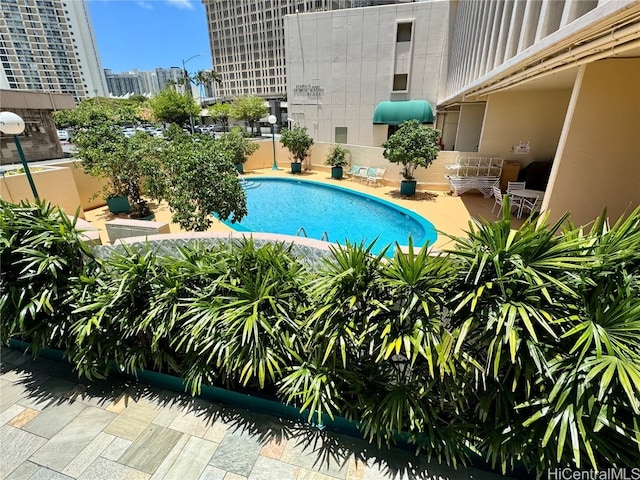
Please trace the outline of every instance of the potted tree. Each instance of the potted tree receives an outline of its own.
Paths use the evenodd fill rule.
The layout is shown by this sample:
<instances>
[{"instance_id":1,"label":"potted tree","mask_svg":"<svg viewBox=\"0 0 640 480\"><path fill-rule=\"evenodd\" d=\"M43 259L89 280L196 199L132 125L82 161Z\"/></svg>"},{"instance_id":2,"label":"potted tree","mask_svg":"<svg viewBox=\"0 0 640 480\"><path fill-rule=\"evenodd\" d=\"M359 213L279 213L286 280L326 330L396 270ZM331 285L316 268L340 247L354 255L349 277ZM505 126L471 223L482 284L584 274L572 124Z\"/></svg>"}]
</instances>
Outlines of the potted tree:
<instances>
[{"instance_id":1,"label":"potted tree","mask_svg":"<svg viewBox=\"0 0 640 480\"><path fill-rule=\"evenodd\" d=\"M291 173L300 173L302 170L302 164L314 142L312 138L307 134L306 127L299 126L295 126L291 129L282 129L280 141L283 146L289 150L293 157L293 161L291 163Z\"/></svg>"},{"instance_id":2,"label":"potted tree","mask_svg":"<svg viewBox=\"0 0 640 480\"><path fill-rule=\"evenodd\" d=\"M331 166L331 178L336 179L342 179L343 173L343 167L349 164L348 154L351 152L338 144L334 144L331 148L327 157L325 164Z\"/></svg>"},{"instance_id":3,"label":"potted tree","mask_svg":"<svg viewBox=\"0 0 640 480\"><path fill-rule=\"evenodd\" d=\"M416 182L414 174L416 167L428 167L437 157L440 150L439 143L440 131L424 125L415 120L403 122L398 129L382 146L384 150L383 155L392 163L403 165L402 174L404 179L401 184L400 193L406 196L414 195L416 190Z\"/></svg>"},{"instance_id":4,"label":"potted tree","mask_svg":"<svg viewBox=\"0 0 640 480\"><path fill-rule=\"evenodd\" d=\"M237 170L241 174L245 172L243 166L246 161L248 156L255 152L259 148L257 143L249 141L247 132L237 125L231 129L231 131L222 135L217 141L220 145L223 151L227 152L230 158L232 158Z\"/></svg>"},{"instance_id":5,"label":"potted tree","mask_svg":"<svg viewBox=\"0 0 640 480\"><path fill-rule=\"evenodd\" d=\"M86 173L97 178L105 178L108 182L100 193L102 193L111 212L116 214L123 213L130 213L130 218L145 218L151 215L147 202L141 197L142 167L146 157L153 154L157 140L144 133L139 133L130 138L126 137L117 125L106 123L99 123L80 130L76 138L76 145L78 149L78 156L83 160L81 164Z\"/></svg>"}]
</instances>

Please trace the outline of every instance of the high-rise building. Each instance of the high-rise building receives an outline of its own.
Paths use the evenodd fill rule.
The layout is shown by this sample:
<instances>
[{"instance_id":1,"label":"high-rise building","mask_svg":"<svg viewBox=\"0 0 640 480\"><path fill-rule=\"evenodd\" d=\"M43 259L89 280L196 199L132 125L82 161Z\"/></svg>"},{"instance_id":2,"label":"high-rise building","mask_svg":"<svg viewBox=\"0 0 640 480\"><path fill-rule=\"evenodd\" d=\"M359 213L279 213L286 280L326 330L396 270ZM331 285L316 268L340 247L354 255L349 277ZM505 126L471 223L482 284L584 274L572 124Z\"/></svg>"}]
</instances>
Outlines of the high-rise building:
<instances>
[{"instance_id":1,"label":"high-rise building","mask_svg":"<svg viewBox=\"0 0 640 480\"><path fill-rule=\"evenodd\" d=\"M206 10L214 69L220 75L222 82L216 89L217 97L226 98L245 95L256 95L268 98L281 98L285 96L286 84L284 33L284 16L289 14L335 10L360 6L371 5L372 1L335 0L202 0ZM378 5L393 3L406 3L399 0L381 0L374 3Z\"/></svg>"},{"instance_id":2,"label":"high-rise building","mask_svg":"<svg viewBox=\"0 0 640 480\"><path fill-rule=\"evenodd\" d=\"M89 97L107 95L106 83L93 32L86 0L2 0L0 20L0 88L41 91L72 94L76 101Z\"/></svg>"},{"instance_id":3,"label":"high-rise building","mask_svg":"<svg viewBox=\"0 0 640 480\"><path fill-rule=\"evenodd\" d=\"M125 72L118 74L113 73L110 69L104 69L109 94L118 97L134 94L143 94L141 78L138 72Z\"/></svg>"},{"instance_id":4,"label":"high-rise building","mask_svg":"<svg viewBox=\"0 0 640 480\"><path fill-rule=\"evenodd\" d=\"M156 76L158 84L160 90L164 89L168 82L175 82L177 83L183 74L181 68L177 67L171 67L167 69L163 68L155 68Z\"/></svg>"}]
</instances>

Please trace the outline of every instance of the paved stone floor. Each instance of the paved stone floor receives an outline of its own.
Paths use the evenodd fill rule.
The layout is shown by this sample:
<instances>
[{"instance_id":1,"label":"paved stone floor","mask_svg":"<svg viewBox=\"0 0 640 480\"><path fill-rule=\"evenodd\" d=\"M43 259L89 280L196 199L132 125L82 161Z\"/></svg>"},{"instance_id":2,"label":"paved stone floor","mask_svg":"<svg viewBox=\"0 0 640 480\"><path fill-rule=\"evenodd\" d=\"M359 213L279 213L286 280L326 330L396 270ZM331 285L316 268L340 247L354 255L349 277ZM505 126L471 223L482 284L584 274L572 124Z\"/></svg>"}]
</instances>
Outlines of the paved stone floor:
<instances>
[{"instance_id":1,"label":"paved stone floor","mask_svg":"<svg viewBox=\"0 0 640 480\"><path fill-rule=\"evenodd\" d=\"M285 420L231 408L117 377L91 383L77 378L66 363L40 358L35 361L19 351L3 348L0 353L0 479L70 479L91 480L95 479L248 480L421 479L455 480L462 479L495 480L503 477L472 468L454 470L403 450L378 449L358 439L320 430Z\"/></svg>"}]
</instances>

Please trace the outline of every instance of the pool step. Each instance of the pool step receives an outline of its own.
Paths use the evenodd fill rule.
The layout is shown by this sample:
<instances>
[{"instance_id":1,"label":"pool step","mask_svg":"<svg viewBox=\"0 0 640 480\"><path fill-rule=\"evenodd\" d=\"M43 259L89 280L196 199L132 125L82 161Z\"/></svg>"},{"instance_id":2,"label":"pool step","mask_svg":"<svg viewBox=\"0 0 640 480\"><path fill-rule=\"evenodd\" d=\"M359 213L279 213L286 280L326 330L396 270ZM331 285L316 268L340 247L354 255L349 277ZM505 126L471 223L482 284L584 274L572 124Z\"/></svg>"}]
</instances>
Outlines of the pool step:
<instances>
[{"instance_id":1,"label":"pool step","mask_svg":"<svg viewBox=\"0 0 640 480\"><path fill-rule=\"evenodd\" d=\"M251 189L259 187L259 183L252 181L248 181L243 178L241 178L240 181L241 184L244 189Z\"/></svg>"}]
</instances>

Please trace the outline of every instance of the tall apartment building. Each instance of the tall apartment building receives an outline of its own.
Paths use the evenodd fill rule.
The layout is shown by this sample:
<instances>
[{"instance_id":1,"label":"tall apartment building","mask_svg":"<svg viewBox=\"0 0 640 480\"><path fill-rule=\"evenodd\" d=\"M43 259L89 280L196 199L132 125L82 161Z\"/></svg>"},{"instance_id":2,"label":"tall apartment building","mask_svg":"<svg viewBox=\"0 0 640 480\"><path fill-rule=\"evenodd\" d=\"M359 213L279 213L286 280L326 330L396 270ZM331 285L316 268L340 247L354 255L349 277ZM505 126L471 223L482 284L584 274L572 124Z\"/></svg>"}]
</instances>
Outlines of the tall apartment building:
<instances>
[{"instance_id":1,"label":"tall apartment building","mask_svg":"<svg viewBox=\"0 0 640 480\"><path fill-rule=\"evenodd\" d=\"M106 82L99 57L86 1L82 0L2 0L0 20L0 89L29 90L71 94L76 101L89 97L107 95Z\"/></svg>"},{"instance_id":2,"label":"tall apartment building","mask_svg":"<svg viewBox=\"0 0 640 480\"><path fill-rule=\"evenodd\" d=\"M181 68L177 67L171 67L167 69L163 68L156 68L155 71L159 89L161 90L165 88L167 82L176 82L182 77L183 73Z\"/></svg>"},{"instance_id":3,"label":"tall apartment building","mask_svg":"<svg viewBox=\"0 0 640 480\"><path fill-rule=\"evenodd\" d=\"M214 69L221 77L223 83L216 87L216 96L224 98L246 95L257 95L266 98L281 98L285 96L286 86L284 26L283 16L289 14L335 10L374 4L407 3L394 0L309 0L202 0L206 10Z\"/></svg>"},{"instance_id":4,"label":"tall apartment building","mask_svg":"<svg viewBox=\"0 0 640 480\"><path fill-rule=\"evenodd\" d=\"M141 94L145 93L142 88L140 76L138 72L125 72L117 74L113 73L110 69L104 69L109 94L117 97L135 94Z\"/></svg>"}]
</instances>

